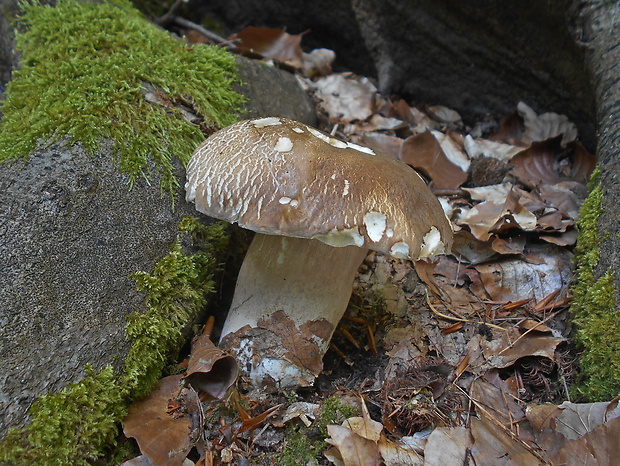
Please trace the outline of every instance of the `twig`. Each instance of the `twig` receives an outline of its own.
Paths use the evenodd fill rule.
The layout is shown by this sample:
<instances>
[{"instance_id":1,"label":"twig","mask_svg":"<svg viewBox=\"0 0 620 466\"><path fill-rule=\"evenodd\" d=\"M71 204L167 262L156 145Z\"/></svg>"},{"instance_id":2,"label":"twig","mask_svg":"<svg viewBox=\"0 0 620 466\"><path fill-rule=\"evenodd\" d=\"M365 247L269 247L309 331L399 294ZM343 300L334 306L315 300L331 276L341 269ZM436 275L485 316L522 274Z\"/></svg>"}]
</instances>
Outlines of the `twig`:
<instances>
[{"instance_id":1,"label":"twig","mask_svg":"<svg viewBox=\"0 0 620 466\"><path fill-rule=\"evenodd\" d=\"M491 413L483 407L483 405L474 399L462 388L454 383L454 386L464 394L472 403L494 423L499 427L509 436L515 441L522 445L528 451L545 464L553 466L552 462L546 459L539 453L510 429L509 429Z\"/></svg>"},{"instance_id":2,"label":"twig","mask_svg":"<svg viewBox=\"0 0 620 466\"><path fill-rule=\"evenodd\" d=\"M529 329L521 335L513 342L508 345L508 346L498 353L498 355L500 355L504 352L511 348L519 341L523 338L529 333L534 330L538 327L554 317L562 311L563 310L559 310L554 313L550 315L546 318L539 322L531 328Z\"/></svg>"},{"instance_id":3,"label":"twig","mask_svg":"<svg viewBox=\"0 0 620 466\"><path fill-rule=\"evenodd\" d=\"M426 301L433 313L444 319L455 321L470 323L485 325L504 331L507 330L502 327L490 323L479 321L475 321L463 318L453 317L441 313L431 304L427 291L426 293Z\"/></svg>"},{"instance_id":4,"label":"twig","mask_svg":"<svg viewBox=\"0 0 620 466\"><path fill-rule=\"evenodd\" d=\"M226 47L232 49L237 49L236 45L232 42L213 32L208 30L202 26L186 19L181 17L175 17L173 22L177 25L185 28L194 30L200 33L209 39L218 44Z\"/></svg>"}]
</instances>

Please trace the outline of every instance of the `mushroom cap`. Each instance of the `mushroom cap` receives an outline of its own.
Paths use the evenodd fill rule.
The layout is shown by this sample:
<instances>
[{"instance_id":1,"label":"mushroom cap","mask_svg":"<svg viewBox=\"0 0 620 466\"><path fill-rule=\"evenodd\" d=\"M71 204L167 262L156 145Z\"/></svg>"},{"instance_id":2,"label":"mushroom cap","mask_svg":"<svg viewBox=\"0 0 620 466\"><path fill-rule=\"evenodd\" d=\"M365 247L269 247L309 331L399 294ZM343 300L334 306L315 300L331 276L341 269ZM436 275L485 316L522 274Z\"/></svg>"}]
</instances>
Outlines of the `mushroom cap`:
<instances>
[{"instance_id":1,"label":"mushroom cap","mask_svg":"<svg viewBox=\"0 0 620 466\"><path fill-rule=\"evenodd\" d=\"M448 252L452 242L452 229L437 198L431 192L422 178L409 166L386 155L361 146L336 139L325 133L301 123L283 118L270 117L238 122L213 134L196 149L187 167L186 200L195 203L197 211L260 233L293 237L316 239L335 247L354 245L364 247L400 258L417 259Z\"/></svg>"}]
</instances>

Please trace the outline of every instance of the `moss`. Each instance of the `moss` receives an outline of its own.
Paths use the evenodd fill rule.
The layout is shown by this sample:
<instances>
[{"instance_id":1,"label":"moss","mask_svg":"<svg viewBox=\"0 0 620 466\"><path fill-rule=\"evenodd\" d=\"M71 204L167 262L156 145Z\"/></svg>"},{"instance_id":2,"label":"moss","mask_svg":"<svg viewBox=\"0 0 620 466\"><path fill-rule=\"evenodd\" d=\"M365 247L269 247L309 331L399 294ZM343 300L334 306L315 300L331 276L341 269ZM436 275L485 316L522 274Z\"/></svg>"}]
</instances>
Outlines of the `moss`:
<instances>
[{"instance_id":1,"label":"moss","mask_svg":"<svg viewBox=\"0 0 620 466\"><path fill-rule=\"evenodd\" d=\"M140 176L148 177L152 166L162 174L161 188L172 193L179 184L173 174L173 155L185 165L194 149L204 138L199 126L189 123L173 105L150 104L145 98L145 82L162 91L162 101L186 104L204 119L203 126L225 126L237 120L233 112L241 105L243 98L232 90L232 82L238 79L235 62L231 54L219 48L201 45L190 47L174 39L171 35L151 24L125 0L97 3L74 0L60 0L56 7L24 2L20 25L24 32L17 35L17 46L22 55L21 68L14 72L12 81L8 84L2 109L4 117L0 123L0 163L26 157L41 142L52 143L66 135L71 136L70 142L80 140L90 154L96 154L102 139L109 138L115 142L115 155L118 168L129 175L131 182Z\"/></svg>"},{"instance_id":2,"label":"moss","mask_svg":"<svg viewBox=\"0 0 620 466\"><path fill-rule=\"evenodd\" d=\"M29 411L31 423L23 429L11 429L0 445L0 461L12 464L62 464L85 465L102 456L105 447L111 445L126 411L126 406L134 399L148 393L162 373L170 358L182 345L181 330L206 306L213 289L212 277L217 267L217 259L227 247L227 225L221 222L208 227L201 225L193 218L181 223L181 229L199 239L196 253L184 254L178 240L172 247L170 253L157 264L152 274L142 273L134 275L139 289L146 292L147 312L130 316L126 334L132 340L122 373L117 375L109 365L97 374L88 366L86 376L82 381L69 385L57 394L44 396L38 399Z\"/></svg>"},{"instance_id":3,"label":"moss","mask_svg":"<svg viewBox=\"0 0 620 466\"><path fill-rule=\"evenodd\" d=\"M301 464L306 464L319 455L330 446L325 440L328 436L327 425L339 425L347 419L360 414L357 408L342 402L337 396L333 396L324 401L319 415L315 423L312 427L308 428L300 424L290 424L285 431L285 439L284 446L281 453L274 455L278 465L287 466L295 466Z\"/></svg>"},{"instance_id":4,"label":"moss","mask_svg":"<svg viewBox=\"0 0 620 466\"><path fill-rule=\"evenodd\" d=\"M603 190L597 179L600 172L596 171L592 178L589 196L581 207L578 225L579 236L575 252L575 282L572 288L573 300L571 307L575 329L576 341L583 351L580 361L580 373L581 381L576 390L593 401L609 400L620 393L620 314L616 306L615 295L616 288L614 274L610 269L597 279L594 273L600 258L600 244L606 239L599 234L597 222L602 212Z\"/></svg>"}]
</instances>

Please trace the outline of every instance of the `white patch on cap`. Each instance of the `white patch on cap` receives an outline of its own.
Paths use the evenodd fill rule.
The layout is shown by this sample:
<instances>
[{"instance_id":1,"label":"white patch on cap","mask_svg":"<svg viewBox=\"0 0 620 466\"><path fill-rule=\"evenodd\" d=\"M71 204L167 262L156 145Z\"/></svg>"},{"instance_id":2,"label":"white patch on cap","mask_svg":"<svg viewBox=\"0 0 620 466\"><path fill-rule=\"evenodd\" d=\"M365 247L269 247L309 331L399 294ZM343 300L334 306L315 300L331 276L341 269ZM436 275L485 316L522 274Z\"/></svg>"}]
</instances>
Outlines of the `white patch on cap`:
<instances>
[{"instance_id":1,"label":"white patch on cap","mask_svg":"<svg viewBox=\"0 0 620 466\"><path fill-rule=\"evenodd\" d=\"M282 123L279 118L273 117L265 117L267 118L256 119L251 121L252 124L257 128L262 128L268 126L270 126L281 125Z\"/></svg>"},{"instance_id":2,"label":"white patch on cap","mask_svg":"<svg viewBox=\"0 0 620 466\"><path fill-rule=\"evenodd\" d=\"M344 187L343 191L342 196L344 196L348 195L349 191L349 186L350 184L348 180L344 180Z\"/></svg>"},{"instance_id":3,"label":"white patch on cap","mask_svg":"<svg viewBox=\"0 0 620 466\"><path fill-rule=\"evenodd\" d=\"M409 255L409 246L407 243L403 242L398 242L393 245L390 250L390 253L393 257L401 259L407 259Z\"/></svg>"},{"instance_id":4,"label":"white patch on cap","mask_svg":"<svg viewBox=\"0 0 620 466\"><path fill-rule=\"evenodd\" d=\"M374 242L380 241L384 234L386 229L386 216L378 212L370 211L364 217L363 222L366 228L369 238Z\"/></svg>"},{"instance_id":5,"label":"white patch on cap","mask_svg":"<svg viewBox=\"0 0 620 466\"><path fill-rule=\"evenodd\" d=\"M387 228L386 231L386 236L389 238L393 237L394 233L392 229L391 228Z\"/></svg>"},{"instance_id":6,"label":"white patch on cap","mask_svg":"<svg viewBox=\"0 0 620 466\"><path fill-rule=\"evenodd\" d=\"M274 148L276 151L281 152L288 152L293 149L293 144L291 140L289 138L285 137L280 137L277 142Z\"/></svg>"},{"instance_id":7,"label":"white patch on cap","mask_svg":"<svg viewBox=\"0 0 620 466\"><path fill-rule=\"evenodd\" d=\"M333 174L332 174L330 178L333 180L335 180L335 179L337 175L335 173Z\"/></svg>"},{"instance_id":8,"label":"white patch on cap","mask_svg":"<svg viewBox=\"0 0 620 466\"><path fill-rule=\"evenodd\" d=\"M284 196L280 198L279 201L280 204L290 204L292 198Z\"/></svg>"},{"instance_id":9,"label":"white patch on cap","mask_svg":"<svg viewBox=\"0 0 620 466\"><path fill-rule=\"evenodd\" d=\"M186 184L185 182L186 196L186 201L191 202L195 201L196 195L196 185L194 184L190 185L188 181Z\"/></svg>"},{"instance_id":10,"label":"white patch on cap","mask_svg":"<svg viewBox=\"0 0 620 466\"><path fill-rule=\"evenodd\" d=\"M433 226L429 232L424 236L422 245L419 256L421 258L426 257L430 257L435 255L445 253L445 247L441 239L441 235L437 228Z\"/></svg>"},{"instance_id":11,"label":"white patch on cap","mask_svg":"<svg viewBox=\"0 0 620 466\"><path fill-rule=\"evenodd\" d=\"M340 231L335 228L327 234L314 235L312 238L334 247L344 247L352 245L360 247L364 245L364 237L359 232L358 227L352 227L354 228L340 230Z\"/></svg>"},{"instance_id":12,"label":"white patch on cap","mask_svg":"<svg viewBox=\"0 0 620 466\"><path fill-rule=\"evenodd\" d=\"M299 201L294 199L291 200L289 205L293 207L297 207L299 205Z\"/></svg>"},{"instance_id":13,"label":"white patch on cap","mask_svg":"<svg viewBox=\"0 0 620 466\"><path fill-rule=\"evenodd\" d=\"M313 135L318 138L331 145L338 148L348 148L347 143L334 138L330 137L315 129L307 126L308 131Z\"/></svg>"},{"instance_id":14,"label":"white patch on cap","mask_svg":"<svg viewBox=\"0 0 620 466\"><path fill-rule=\"evenodd\" d=\"M347 147L373 156L377 154L371 149L370 148L359 145L349 142L348 141L347 146Z\"/></svg>"},{"instance_id":15,"label":"white patch on cap","mask_svg":"<svg viewBox=\"0 0 620 466\"><path fill-rule=\"evenodd\" d=\"M299 134L301 134L305 131L301 128L295 127L291 129L293 130L293 131Z\"/></svg>"}]
</instances>

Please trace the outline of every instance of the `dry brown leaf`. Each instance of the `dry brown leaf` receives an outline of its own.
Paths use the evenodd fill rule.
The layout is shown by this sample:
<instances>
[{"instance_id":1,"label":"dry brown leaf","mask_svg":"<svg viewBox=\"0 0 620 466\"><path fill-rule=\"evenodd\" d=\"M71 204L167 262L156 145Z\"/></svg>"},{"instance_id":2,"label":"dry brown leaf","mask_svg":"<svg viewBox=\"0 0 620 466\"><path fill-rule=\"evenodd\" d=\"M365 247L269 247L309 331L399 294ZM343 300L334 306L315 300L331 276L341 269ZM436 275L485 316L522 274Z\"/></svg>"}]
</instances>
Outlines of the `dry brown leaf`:
<instances>
[{"instance_id":1,"label":"dry brown leaf","mask_svg":"<svg viewBox=\"0 0 620 466\"><path fill-rule=\"evenodd\" d=\"M448 189L457 188L467 180L467 173L460 167L448 158L441 144L431 132L426 131L409 137L402 144L401 150L399 158L404 162L420 170L432 180L434 188L443 189ZM446 147L451 143L447 142Z\"/></svg>"},{"instance_id":2,"label":"dry brown leaf","mask_svg":"<svg viewBox=\"0 0 620 466\"><path fill-rule=\"evenodd\" d=\"M464 147L470 159L478 157L494 158L503 162L507 162L515 156L515 155L523 150L522 146L513 145L487 139L479 138L474 139L471 135L467 135L464 140Z\"/></svg>"},{"instance_id":3,"label":"dry brown leaf","mask_svg":"<svg viewBox=\"0 0 620 466\"><path fill-rule=\"evenodd\" d=\"M542 141L560 136L563 146L575 140L577 136L577 129L575 124L569 121L566 116L551 112L537 115L535 111L525 103L521 102L517 106L517 111L522 118L525 129L521 139L525 144Z\"/></svg>"},{"instance_id":4,"label":"dry brown leaf","mask_svg":"<svg viewBox=\"0 0 620 466\"><path fill-rule=\"evenodd\" d=\"M617 465L620 454L620 418L615 418L599 426L579 439L567 442L551 459L554 464L560 464L568 466L588 465L597 466L612 466Z\"/></svg>"},{"instance_id":5,"label":"dry brown leaf","mask_svg":"<svg viewBox=\"0 0 620 466\"><path fill-rule=\"evenodd\" d=\"M552 429L562 434L569 440L575 440L592 431L601 425L620 416L620 409L617 399L611 402L583 403L583 404L568 402L564 402L558 406L550 405L528 405L526 415L532 426L537 431L541 431L544 429Z\"/></svg>"},{"instance_id":6,"label":"dry brown leaf","mask_svg":"<svg viewBox=\"0 0 620 466\"><path fill-rule=\"evenodd\" d=\"M519 229L525 231L532 231L536 229L536 216L527 208L521 202L521 197L520 190L512 189L508 191L504 202L502 203L499 197L503 191L503 185L495 185L501 187L494 195L498 195L498 199L493 201L484 201L476 205L470 209L462 208L455 221L460 225L467 225L474 236L481 241L488 241L493 234L515 229Z\"/></svg>"},{"instance_id":7,"label":"dry brown leaf","mask_svg":"<svg viewBox=\"0 0 620 466\"><path fill-rule=\"evenodd\" d=\"M481 414L480 419L472 419L471 426L471 433L474 440L474 444L471 448L471 454L476 464L481 465L508 466L525 465L532 466L546 464L536 456L523 445L508 434L494 422L485 415Z\"/></svg>"},{"instance_id":8,"label":"dry brown leaf","mask_svg":"<svg viewBox=\"0 0 620 466\"><path fill-rule=\"evenodd\" d=\"M203 333L197 336L192 343L192 349L186 373L184 376L190 384L199 394L202 397L206 394L219 399L223 398L228 388L234 384L237 378L238 372L238 367L236 359L221 350L215 346L208 336Z\"/></svg>"},{"instance_id":9,"label":"dry brown leaf","mask_svg":"<svg viewBox=\"0 0 620 466\"><path fill-rule=\"evenodd\" d=\"M469 430L464 427L438 427L433 430L428 439L424 452L424 466L431 466L463 465L467 463L467 458L468 452L473 443L473 439Z\"/></svg>"},{"instance_id":10,"label":"dry brown leaf","mask_svg":"<svg viewBox=\"0 0 620 466\"><path fill-rule=\"evenodd\" d=\"M516 301L532 297L536 302L541 300L546 296L557 289L566 287L572 278L572 254L568 251L552 245L538 244L528 245L528 252L533 258L537 259L536 263L529 262L526 256L522 259L509 259L494 263L477 265L473 266L480 274L481 280L492 301Z\"/></svg>"},{"instance_id":11,"label":"dry brown leaf","mask_svg":"<svg viewBox=\"0 0 620 466\"><path fill-rule=\"evenodd\" d=\"M575 181L581 183L586 183L596 164L595 158L579 145L572 144L567 148L562 146L560 136L552 139L532 143L529 148L516 155L511 161L514 166L512 171L519 180L528 187L533 188L547 184L555 184L568 181Z\"/></svg>"},{"instance_id":12,"label":"dry brown leaf","mask_svg":"<svg viewBox=\"0 0 620 466\"><path fill-rule=\"evenodd\" d=\"M567 339L533 331L522 333L517 328L513 328L503 333L502 338L487 342L483 346L483 353L490 366L497 368L505 368L511 366L518 360L524 357L533 356L544 357L555 361L556 347Z\"/></svg>"},{"instance_id":13,"label":"dry brown leaf","mask_svg":"<svg viewBox=\"0 0 620 466\"><path fill-rule=\"evenodd\" d=\"M316 95L321 101L319 106L329 114L331 119L341 122L348 122L356 120L364 120L373 114L380 104L380 97L375 86L366 77L356 77L350 73L339 73L320 78L314 83Z\"/></svg>"},{"instance_id":14,"label":"dry brown leaf","mask_svg":"<svg viewBox=\"0 0 620 466\"><path fill-rule=\"evenodd\" d=\"M424 108L427 114L433 119L442 123L462 124L462 119L459 113L449 108L444 106L437 105Z\"/></svg>"},{"instance_id":15,"label":"dry brown leaf","mask_svg":"<svg viewBox=\"0 0 620 466\"><path fill-rule=\"evenodd\" d=\"M131 405L127 416L123 424L124 433L128 437L135 438L143 455L147 457L152 465L182 465L187 455L198 439L202 431L203 425L203 418L201 405L196 391L189 387L184 387L181 383L181 374L164 378L157 382L152 392L145 398Z\"/></svg>"},{"instance_id":16,"label":"dry brown leaf","mask_svg":"<svg viewBox=\"0 0 620 466\"><path fill-rule=\"evenodd\" d=\"M523 119L519 113L515 111L501 120L499 128L489 136L490 140L502 142L515 145L524 145L522 141L523 134L525 130Z\"/></svg>"},{"instance_id":17,"label":"dry brown leaf","mask_svg":"<svg viewBox=\"0 0 620 466\"><path fill-rule=\"evenodd\" d=\"M233 36L232 37L241 53L251 56L273 59L285 63L298 69L302 68L304 63L302 50L300 46L303 34L295 35L291 35L280 29L275 28L259 27L249 26Z\"/></svg>"},{"instance_id":18,"label":"dry brown leaf","mask_svg":"<svg viewBox=\"0 0 620 466\"><path fill-rule=\"evenodd\" d=\"M320 76L325 76L332 73L332 65L336 57L335 53L333 50L322 48L312 50L310 53L303 53L303 72L306 77L313 78Z\"/></svg>"},{"instance_id":19,"label":"dry brown leaf","mask_svg":"<svg viewBox=\"0 0 620 466\"><path fill-rule=\"evenodd\" d=\"M400 466L404 465L411 466L422 466L424 464L424 459L411 448L402 442L397 441L395 442L388 440L385 435L382 435L378 442L378 446L383 463L384 466Z\"/></svg>"},{"instance_id":20,"label":"dry brown leaf","mask_svg":"<svg viewBox=\"0 0 620 466\"><path fill-rule=\"evenodd\" d=\"M398 160L401 150L403 140L400 138L377 132L367 132L362 135L360 143L376 151L381 152Z\"/></svg>"},{"instance_id":21,"label":"dry brown leaf","mask_svg":"<svg viewBox=\"0 0 620 466\"><path fill-rule=\"evenodd\" d=\"M329 425L327 429L330 436L329 442L335 446L336 450L330 449L329 454L334 457L339 458L344 466L381 466L381 457L377 443L371 440L362 437L346 427L341 426ZM326 451L326 457L329 457Z\"/></svg>"}]
</instances>

